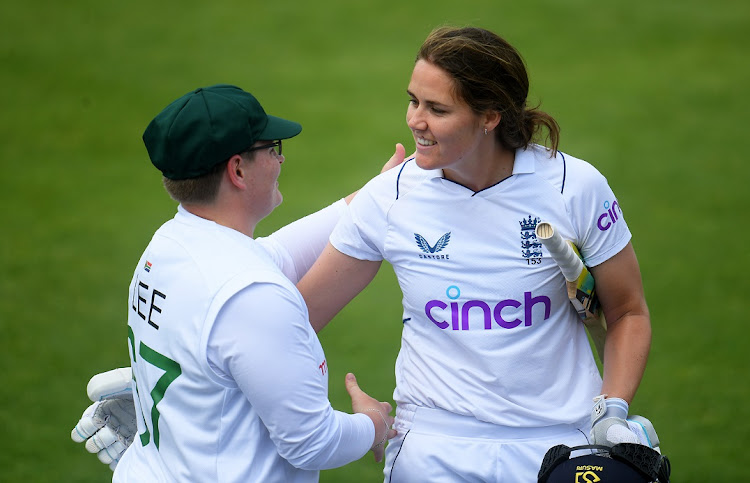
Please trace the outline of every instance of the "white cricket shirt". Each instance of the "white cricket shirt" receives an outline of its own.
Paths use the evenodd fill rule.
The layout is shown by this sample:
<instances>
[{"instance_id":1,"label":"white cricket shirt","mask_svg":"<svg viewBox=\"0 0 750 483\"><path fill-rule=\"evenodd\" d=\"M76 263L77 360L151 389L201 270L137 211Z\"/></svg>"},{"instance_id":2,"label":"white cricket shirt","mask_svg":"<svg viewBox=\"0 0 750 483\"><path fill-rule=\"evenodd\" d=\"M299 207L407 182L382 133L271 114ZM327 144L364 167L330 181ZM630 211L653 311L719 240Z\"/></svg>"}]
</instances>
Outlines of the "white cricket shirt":
<instances>
[{"instance_id":1,"label":"white cricket shirt","mask_svg":"<svg viewBox=\"0 0 750 483\"><path fill-rule=\"evenodd\" d=\"M504 426L542 426L577 423L588 419L592 397L600 393L601 381L583 326L567 296L564 276L535 237L534 228L539 221L549 221L564 238L575 242L589 267L599 264L623 250L631 236L616 199L603 176L588 163L561 153L552 160L542 146L517 151L512 176L478 193L442 177L442 170L424 171L412 160L375 178L360 191L331 235L331 242L340 252L359 259L386 260L392 264L403 294L403 321L402 344L396 363L395 402L442 409Z\"/></svg>"},{"instance_id":2,"label":"white cricket shirt","mask_svg":"<svg viewBox=\"0 0 750 483\"><path fill-rule=\"evenodd\" d=\"M328 375L325 354L309 322L305 303L293 283L284 276L263 246L241 233L193 215L180 207L175 217L158 229L140 260L131 283L128 317L130 354L135 383L139 433L116 468L113 481L212 481L318 482L319 470L339 466L362 457L373 443L374 429L368 415L350 415L333 410L328 400ZM288 271L305 271L305 263L294 265L295 256L279 257L280 242L272 252L275 258L288 258Z\"/></svg>"}]
</instances>

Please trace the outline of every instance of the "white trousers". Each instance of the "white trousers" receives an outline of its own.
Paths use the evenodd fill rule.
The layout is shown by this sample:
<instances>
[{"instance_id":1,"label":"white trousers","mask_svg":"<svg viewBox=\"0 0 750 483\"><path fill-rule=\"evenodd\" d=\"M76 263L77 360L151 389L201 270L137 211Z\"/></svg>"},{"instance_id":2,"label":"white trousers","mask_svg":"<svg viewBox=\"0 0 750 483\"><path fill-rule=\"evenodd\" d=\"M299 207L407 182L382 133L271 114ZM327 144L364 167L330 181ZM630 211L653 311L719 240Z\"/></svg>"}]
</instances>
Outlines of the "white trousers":
<instances>
[{"instance_id":1,"label":"white trousers","mask_svg":"<svg viewBox=\"0 0 750 483\"><path fill-rule=\"evenodd\" d=\"M412 405L402 405L397 408L395 426L399 434L387 444L385 457L384 482L389 483L433 483L478 482L533 483L537 481L537 476L544 456L548 449L559 444L565 444L571 447L588 444L589 422L583 422L579 425L559 425L547 427L514 427L500 426L442 410L417 407Z\"/></svg>"}]
</instances>

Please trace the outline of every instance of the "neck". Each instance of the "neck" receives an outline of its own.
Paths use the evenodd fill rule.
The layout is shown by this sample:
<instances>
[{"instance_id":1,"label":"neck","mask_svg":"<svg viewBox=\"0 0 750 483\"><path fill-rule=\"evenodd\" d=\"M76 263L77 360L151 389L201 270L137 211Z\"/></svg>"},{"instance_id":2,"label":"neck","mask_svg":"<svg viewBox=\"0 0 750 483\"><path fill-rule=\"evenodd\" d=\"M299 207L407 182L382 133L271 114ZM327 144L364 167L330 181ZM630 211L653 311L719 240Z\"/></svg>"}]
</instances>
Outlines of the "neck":
<instances>
[{"instance_id":1,"label":"neck","mask_svg":"<svg viewBox=\"0 0 750 483\"><path fill-rule=\"evenodd\" d=\"M255 229L257 222L239 207L222 207L220 202L215 202L211 204L192 204L182 203L183 208L192 214L237 231L253 239Z\"/></svg>"},{"instance_id":2,"label":"neck","mask_svg":"<svg viewBox=\"0 0 750 483\"><path fill-rule=\"evenodd\" d=\"M453 169L447 168L443 170L445 178L460 184L476 192L480 191L496 184L506 178L512 175L515 157L515 151L503 149L498 143L493 143L495 149L478 150L475 159L462 164L461 169Z\"/></svg>"}]
</instances>

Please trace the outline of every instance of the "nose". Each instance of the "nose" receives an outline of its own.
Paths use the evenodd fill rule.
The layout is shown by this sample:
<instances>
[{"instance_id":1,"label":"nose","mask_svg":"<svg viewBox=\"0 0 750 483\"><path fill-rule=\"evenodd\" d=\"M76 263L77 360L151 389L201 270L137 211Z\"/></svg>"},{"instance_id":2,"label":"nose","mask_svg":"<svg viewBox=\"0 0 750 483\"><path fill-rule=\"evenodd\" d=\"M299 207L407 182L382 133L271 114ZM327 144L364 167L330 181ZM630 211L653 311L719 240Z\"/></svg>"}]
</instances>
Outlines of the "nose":
<instances>
[{"instance_id":1,"label":"nose","mask_svg":"<svg viewBox=\"0 0 750 483\"><path fill-rule=\"evenodd\" d=\"M410 108L407 112L407 125L411 130L416 131L423 131L427 129L427 123L424 117L420 108Z\"/></svg>"}]
</instances>

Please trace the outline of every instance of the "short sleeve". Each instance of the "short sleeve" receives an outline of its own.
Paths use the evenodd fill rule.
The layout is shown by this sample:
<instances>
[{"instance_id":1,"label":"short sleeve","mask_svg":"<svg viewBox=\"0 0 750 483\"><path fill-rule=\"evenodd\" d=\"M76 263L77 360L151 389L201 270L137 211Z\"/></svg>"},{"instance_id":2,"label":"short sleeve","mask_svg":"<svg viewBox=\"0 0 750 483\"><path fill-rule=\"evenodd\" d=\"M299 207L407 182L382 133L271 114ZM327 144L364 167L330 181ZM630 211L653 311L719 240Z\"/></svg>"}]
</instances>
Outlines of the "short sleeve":
<instances>
[{"instance_id":1,"label":"short sleeve","mask_svg":"<svg viewBox=\"0 0 750 483\"><path fill-rule=\"evenodd\" d=\"M604 176L590 164L576 158L568 159L567 163L570 168L569 180L563 193L572 222L577 234L576 244L579 248L586 265L590 267L598 265L620 252L631 239L631 234L625 219L623 209Z\"/></svg>"},{"instance_id":2,"label":"short sleeve","mask_svg":"<svg viewBox=\"0 0 750 483\"><path fill-rule=\"evenodd\" d=\"M385 189L390 178L382 175L373 179L360 190L350 204L347 211L341 218L331 234L330 241L335 248L346 255L362 260L379 261L383 260L384 244L387 232L387 210L393 201L393 195Z\"/></svg>"}]
</instances>

